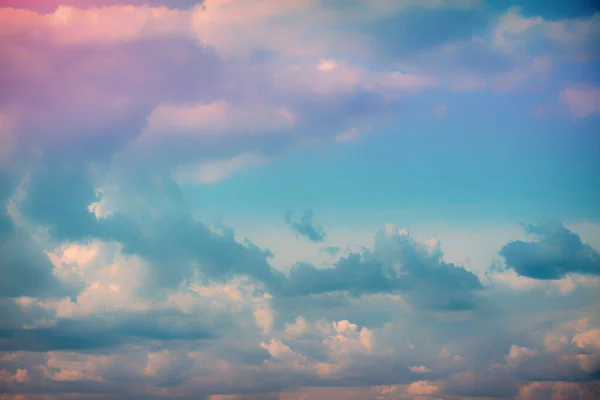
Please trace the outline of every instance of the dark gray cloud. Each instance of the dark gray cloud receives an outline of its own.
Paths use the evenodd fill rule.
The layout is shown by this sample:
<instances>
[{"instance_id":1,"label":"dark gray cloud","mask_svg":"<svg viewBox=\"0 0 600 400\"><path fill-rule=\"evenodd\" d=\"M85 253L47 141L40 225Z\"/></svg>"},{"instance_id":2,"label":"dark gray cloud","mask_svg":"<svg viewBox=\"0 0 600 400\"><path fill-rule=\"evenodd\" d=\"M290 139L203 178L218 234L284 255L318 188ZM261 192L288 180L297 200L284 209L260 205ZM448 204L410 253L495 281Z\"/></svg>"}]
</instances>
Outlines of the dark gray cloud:
<instances>
[{"instance_id":1,"label":"dark gray cloud","mask_svg":"<svg viewBox=\"0 0 600 400\"><path fill-rule=\"evenodd\" d=\"M299 235L304 236L313 242L321 242L325 239L326 235L323 229L314 225L312 220L313 218L313 214L312 210L305 210L302 215L299 221L296 222L292 220L293 214L292 210L286 214L285 219L286 223Z\"/></svg>"},{"instance_id":2,"label":"dark gray cloud","mask_svg":"<svg viewBox=\"0 0 600 400\"><path fill-rule=\"evenodd\" d=\"M569 274L600 275L600 254L588 244L583 243L578 235L564 227L561 223L553 221L543 221L538 224L525 226L525 231L536 238L533 242L514 241L507 244L498 252L505 260L507 267L512 269L519 275L535 279L546 280L560 279Z\"/></svg>"}]
</instances>

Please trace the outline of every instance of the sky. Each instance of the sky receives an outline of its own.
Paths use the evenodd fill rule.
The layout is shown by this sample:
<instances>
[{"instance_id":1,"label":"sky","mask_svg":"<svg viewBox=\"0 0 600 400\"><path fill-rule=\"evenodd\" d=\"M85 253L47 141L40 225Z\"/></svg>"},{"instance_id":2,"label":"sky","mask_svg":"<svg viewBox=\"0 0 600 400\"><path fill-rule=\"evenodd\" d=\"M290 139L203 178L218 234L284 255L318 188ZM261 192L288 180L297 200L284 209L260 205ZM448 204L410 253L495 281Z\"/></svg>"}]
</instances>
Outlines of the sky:
<instances>
[{"instance_id":1,"label":"sky","mask_svg":"<svg viewBox=\"0 0 600 400\"><path fill-rule=\"evenodd\" d=\"M452 399L585 400L600 398L600 10L595 1L373 0L61 0L0 0L0 400L128 399L237 400L448 400Z\"/></svg>"}]
</instances>

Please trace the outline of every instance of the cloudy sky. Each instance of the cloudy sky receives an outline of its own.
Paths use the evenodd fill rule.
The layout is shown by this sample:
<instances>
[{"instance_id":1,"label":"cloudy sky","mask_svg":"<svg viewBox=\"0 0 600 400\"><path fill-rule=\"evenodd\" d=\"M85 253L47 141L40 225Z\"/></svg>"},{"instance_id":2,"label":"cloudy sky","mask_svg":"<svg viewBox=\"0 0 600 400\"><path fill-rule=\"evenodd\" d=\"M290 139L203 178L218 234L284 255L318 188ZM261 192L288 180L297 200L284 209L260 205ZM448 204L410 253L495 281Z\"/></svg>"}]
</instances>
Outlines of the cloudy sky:
<instances>
[{"instance_id":1,"label":"cloudy sky","mask_svg":"<svg viewBox=\"0 0 600 400\"><path fill-rule=\"evenodd\" d=\"M592 1L363 0L0 0L0 400L126 399L263 400L471 399L570 400L600 398L600 11Z\"/></svg>"}]
</instances>

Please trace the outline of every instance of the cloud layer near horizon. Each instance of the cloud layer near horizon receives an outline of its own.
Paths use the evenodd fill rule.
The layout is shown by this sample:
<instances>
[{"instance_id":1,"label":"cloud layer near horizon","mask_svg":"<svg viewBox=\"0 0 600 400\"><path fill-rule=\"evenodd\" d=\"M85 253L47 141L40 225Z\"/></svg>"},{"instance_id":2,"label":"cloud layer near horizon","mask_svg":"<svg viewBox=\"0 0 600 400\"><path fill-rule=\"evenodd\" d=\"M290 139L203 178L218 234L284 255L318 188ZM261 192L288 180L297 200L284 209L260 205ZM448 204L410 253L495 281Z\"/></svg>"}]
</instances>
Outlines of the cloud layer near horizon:
<instances>
[{"instance_id":1,"label":"cloud layer near horizon","mask_svg":"<svg viewBox=\"0 0 600 400\"><path fill-rule=\"evenodd\" d=\"M566 223L536 219L523 228L528 238L516 237L495 249L483 270L448 260L437 238L425 239L390 225L382 226L369 242L337 242L326 224L315 226L310 209L300 216L275 214L280 226L298 237L276 253L222 223L197 217L203 210L191 200L190 190L210 190L250 170L277 170L278 161L306 148L334 148L399 128L400 116L416 112L411 100L435 95L423 112L435 124L452 114L452 95L502 96L550 89L537 117L552 114L563 123L596 123L600 111L598 82L565 80L560 73L592 69L598 65L599 13L561 18L527 14L517 7L499 11L478 0L353 2L238 0L173 1L73 2L2 2L0 10L0 88L0 370L0 399L22 400L83 398L120 399L452 399L456 398L593 399L600 391L600 256L596 247ZM317 261L294 256L303 245L317 249ZM274 262L283 251L294 261L282 268ZM255 234L273 228L256 224ZM370 174L366 163L368 182L383 178ZM359 224L349 214L346 226Z\"/></svg>"}]
</instances>

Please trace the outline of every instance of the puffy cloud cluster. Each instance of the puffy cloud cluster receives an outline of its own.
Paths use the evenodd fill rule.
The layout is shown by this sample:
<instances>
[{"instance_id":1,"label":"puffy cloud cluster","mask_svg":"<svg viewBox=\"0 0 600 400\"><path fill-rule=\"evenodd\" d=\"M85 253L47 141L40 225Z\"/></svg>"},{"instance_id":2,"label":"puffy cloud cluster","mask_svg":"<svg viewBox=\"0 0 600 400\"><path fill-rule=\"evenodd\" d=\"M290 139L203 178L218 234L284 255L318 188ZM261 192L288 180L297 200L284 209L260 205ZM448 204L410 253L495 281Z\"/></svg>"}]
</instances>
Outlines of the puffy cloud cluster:
<instances>
[{"instance_id":1,"label":"puffy cloud cluster","mask_svg":"<svg viewBox=\"0 0 600 400\"><path fill-rule=\"evenodd\" d=\"M173 259L170 265L155 262L148 255L125 251L127 244L96 239L87 242L67 241L44 252L55 280L74 289L76 297L42 294L14 297L7 292L1 306L6 317L2 330L2 378L8 393L67 393L74 386L82 393L99 393L114 399L125 390L152 398L180 393L182 397L201 395L251 396L252 392L279 393L275 398L339 395L354 398L412 398L416 396L457 396L461 397L514 396L525 399L549 393L564 393L561 385L584 398L592 398L600 369L598 316L593 311L599 300L583 288L567 295L567 300L591 309L568 309L564 315L588 316L562 322L539 314L546 306L539 302L515 315L510 292L485 287L474 273L442 261L438 240L417 241L407 233L389 226L378 233L372 249L342 259L331 268L295 267L286 275L268 267L269 255L250 244L240 245L229 230L205 233L222 243L218 259L200 251L188 256L190 272L174 285L155 280L182 260ZM248 264L248 270L233 269L229 279L202 267L208 259L224 268L232 262L232 252L250 261L255 253L259 264ZM364 387L358 390L328 392L331 385ZM546 299L565 301L565 295L549 291ZM297 268L311 269L314 279L303 278ZM382 310L384 321L367 316ZM356 297L337 297L340 301L331 303L340 291ZM258 267L268 271L264 277L253 272Z\"/></svg>"},{"instance_id":2,"label":"puffy cloud cluster","mask_svg":"<svg viewBox=\"0 0 600 400\"><path fill-rule=\"evenodd\" d=\"M526 16L517 9L491 14L479 0L346 2L242 0L168 1L64 1L2 2L0 40L0 238L0 399L128 398L235 399L424 399L461 397L592 398L597 394L600 367L597 283L599 252L561 224L544 222L526 228L537 240L509 242L499 252L504 264L483 274L447 260L437 239L421 239L390 225L376 233L371 246L343 250L330 244L324 230L312 224L312 211L285 222L298 234L323 247L330 256L322 263L297 262L284 270L274 266L273 253L225 226L209 226L184 190L218 182L252 167L265 166L300 145L329 142L326 146L341 146L378 127L384 129L420 94L483 90L510 91L530 88L552 72L553 63L596 65L597 15L559 21ZM551 93L577 119L597 115L596 86L572 84ZM434 115L445 115L447 106L437 106ZM546 290L550 280L557 290Z\"/></svg>"}]
</instances>

